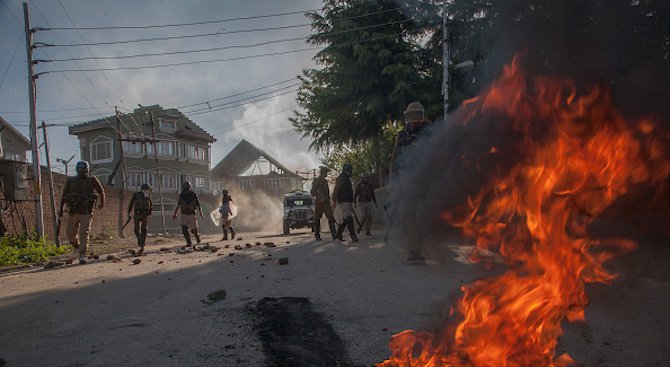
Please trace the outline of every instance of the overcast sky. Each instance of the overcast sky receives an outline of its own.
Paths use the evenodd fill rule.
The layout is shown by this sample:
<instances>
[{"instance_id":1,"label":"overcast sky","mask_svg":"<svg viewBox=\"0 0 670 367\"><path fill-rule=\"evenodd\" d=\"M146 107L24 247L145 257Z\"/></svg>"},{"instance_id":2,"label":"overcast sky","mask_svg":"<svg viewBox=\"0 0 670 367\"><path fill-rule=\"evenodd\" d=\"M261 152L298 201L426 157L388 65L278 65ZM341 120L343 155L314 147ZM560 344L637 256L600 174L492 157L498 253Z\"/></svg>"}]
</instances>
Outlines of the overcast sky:
<instances>
[{"instance_id":1,"label":"overcast sky","mask_svg":"<svg viewBox=\"0 0 670 367\"><path fill-rule=\"evenodd\" d=\"M302 39L251 47L235 47L216 51L108 60L63 61L37 64L36 72L50 72L39 77L37 84L37 121L58 124L70 124L112 115L116 105L125 112L138 106L158 104L165 108L186 106L209 101L211 107L228 103L228 108L206 113L196 113L208 108L206 104L179 108L192 120L218 139L212 146L212 165L216 164L242 139L246 139L272 155L291 169L308 169L318 166L318 155L307 151L308 142L294 132L288 119L295 103L296 80L226 99L221 98L295 78L305 68L315 67L311 59L317 51L289 52L310 47ZM317 9L321 7L320 0L225 0L221 1L135 0L33 0L28 2L31 27L80 29L40 31L35 33L34 41L57 45L110 42L151 38L216 33L212 36L194 37L158 41L102 45L37 48L33 58L48 60L145 54L252 45L265 42L306 37L312 30L303 14L259 18L190 26L135 29L81 29L87 27L167 25L250 17ZM0 0L0 115L28 137L28 88L22 0ZM79 159L77 139L67 133L67 127L50 127L49 132L52 157ZM226 59L278 52L287 52L279 55L160 68L147 68L132 70L87 71L109 68L144 66L205 60ZM251 97L264 100L231 108L239 100ZM285 27L268 31L236 32L240 30ZM271 99L267 97L287 92L291 92Z\"/></svg>"}]
</instances>

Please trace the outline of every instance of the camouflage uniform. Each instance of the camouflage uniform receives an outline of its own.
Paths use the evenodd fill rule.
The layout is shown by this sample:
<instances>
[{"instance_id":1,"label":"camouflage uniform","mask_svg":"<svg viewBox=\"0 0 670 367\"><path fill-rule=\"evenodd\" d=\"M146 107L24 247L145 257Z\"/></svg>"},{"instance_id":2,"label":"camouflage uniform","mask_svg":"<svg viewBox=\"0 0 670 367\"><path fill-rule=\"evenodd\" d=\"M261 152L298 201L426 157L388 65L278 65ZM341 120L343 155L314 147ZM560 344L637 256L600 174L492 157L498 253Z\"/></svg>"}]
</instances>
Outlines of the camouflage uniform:
<instances>
[{"instance_id":1,"label":"camouflage uniform","mask_svg":"<svg viewBox=\"0 0 670 367\"><path fill-rule=\"evenodd\" d=\"M336 181L332 196L333 202L336 206L336 210L338 211L338 227L336 235L338 239L343 240L343 234L345 227L348 229L353 242L358 242L358 240L354 226L354 220L353 203L354 199L353 186L350 177L353 168L348 164L344 164L343 171L338 177Z\"/></svg>"},{"instance_id":2,"label":"camouflage uniform","mask_svg":"<svg viewBox=\"0 0 670 367\"><path fill-rule=\"evenodd\" d=\"M142 190L134 193L130 201L128 209L128 216L134 209L133 221L134 219L134 233L137 238L138 244L140 251L144 250L147 232L147 228L148 220L151 216L152 212L152 200L150 195L146 195Z\"/></svg>"},{"instance_id":3,"label":"camouflage uniform","mask_svg":"<svg viewBox=\"0 0 670 367\"><path fill-rule=\"evenodd\" d=\"M104 203L104 188L96 177L82 176L76 176L74 177L68 177L62 193L61 204L61 211L64 204L67 204L69 215L67 230L67 236L69 243L75 246L79 246L80 259L86 256L90 227L92 223L92 214L97 200L101 199L101 204Z\"/></svg>"},{"instance_id":4,"label":"camouflage uniform","mask_svg":"<svg viewBox=\"0 0 670 367\"><path fill-rule=\"evenodd\" d=\"M364 226L366 235L371 235L371 225L373 217L373 203L376 208L377 202L373 186L369 181L364 180L357 185L354 195L354 203L358 206L361 219L360 227L358 231L359 233Z\"/></svg>"},{"instance_id":5,"label":"camouflage uniform","mask_svg":"<svg viewBox=\"0 0 670 367\"><path fill-rule=\"evenodd\" d=\"M325 176L325 173L322 172L322 174L314 179L310 192L315 198L315 218L314 231L316 240L321 240L320 233L320 222L323 215L327 218L332 237L335 239L336 235L335 221L332 208L330 202L330 196L328 183Z\"/></svg>"},{"instance_id":6,"label":"camouflage uniform","mask_svg":"<svg viewBox=\"0 0 670 367\"><path fill-rule=\"evenodd\" d=\"M196 210L200 210L202 216L201 205L196 193L190 190L190 182L188 185L189 190L182 191L182 192L179 196L177 205L174 216L176 216L177 209L181 209L181 214L180 223L182 231L188 246L192 246L189 230L193 233L197 243L200 244L201 240L198 231L198 225L196 217Z\"/></svg>"}]
</instances>

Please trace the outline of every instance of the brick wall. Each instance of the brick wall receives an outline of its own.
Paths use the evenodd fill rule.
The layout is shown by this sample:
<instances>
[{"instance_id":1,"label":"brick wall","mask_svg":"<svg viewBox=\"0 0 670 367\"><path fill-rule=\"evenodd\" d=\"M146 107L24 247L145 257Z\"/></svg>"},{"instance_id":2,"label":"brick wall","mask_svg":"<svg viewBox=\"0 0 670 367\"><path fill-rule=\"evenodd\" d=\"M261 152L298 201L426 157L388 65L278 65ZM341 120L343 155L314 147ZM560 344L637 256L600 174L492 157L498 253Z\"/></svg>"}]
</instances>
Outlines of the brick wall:
<instances>
[{"instance_id":1,"label":"brick wall","mask_svg":"<svg viewBox=\"0 0 670 367\"><path fill-rule=\"evenodd\" d=\"M108 186L105 186L106 201L103 209L94 211L94 215L90 234L95 235L109 232L115 236L121 235L121 228L126 215L127 206L132 195L132 191L125 190ZM14 204L8 203L3 200L2 204L3 208L2 219L9 233L24 233L25 229L29 232L35 230L35 203L31 201L19 202ZM41 192L43 205L45 235L51 239L55 238L51 200L49 192L49 175L47 169L42 166L42 188ZM53 172L55 205L57 214L63 189L67 176ZM61 226L60 238L65 241L68 216L65 212ZM28 197L32 198L34 194L34 181L29 181L30 188ZM123 235L132 236L132 224L125 228Z\"/></svg>"}]
</instances>

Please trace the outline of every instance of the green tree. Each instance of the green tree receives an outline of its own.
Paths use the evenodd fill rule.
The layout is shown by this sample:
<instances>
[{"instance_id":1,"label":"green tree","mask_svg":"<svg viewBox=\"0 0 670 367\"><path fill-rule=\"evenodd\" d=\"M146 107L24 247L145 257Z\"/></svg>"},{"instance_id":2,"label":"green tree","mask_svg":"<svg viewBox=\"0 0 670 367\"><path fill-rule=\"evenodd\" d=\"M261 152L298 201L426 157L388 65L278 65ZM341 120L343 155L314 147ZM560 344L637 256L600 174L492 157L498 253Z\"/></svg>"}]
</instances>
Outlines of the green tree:
<instances>
[{"instance_id":1,"label":"green tree","mask_svg":"<svg viewBox=\"0 0 670 367\"><path fill-rule=\"evenodd\" d=\"M338 146L342 150L357 150L368 144L370 158L378 168L384 166L387 158L382 150L383 127L402 118L402 112L409 103L427 95L426 88L428 77L427 69L420 59L419 54L422 28L414 21L393 1L325 0L322 14L315 12L308 14L315 32L308 40L311 44L325 47L314 57L319 68L304 70L300 79L302 83L298 96L298 103L304 112L296 112L291 120L295 129L305 137L311 139L310 148L319 151ZM439 85L435 93L440 94Z\"/></svg>"}]
</instances>

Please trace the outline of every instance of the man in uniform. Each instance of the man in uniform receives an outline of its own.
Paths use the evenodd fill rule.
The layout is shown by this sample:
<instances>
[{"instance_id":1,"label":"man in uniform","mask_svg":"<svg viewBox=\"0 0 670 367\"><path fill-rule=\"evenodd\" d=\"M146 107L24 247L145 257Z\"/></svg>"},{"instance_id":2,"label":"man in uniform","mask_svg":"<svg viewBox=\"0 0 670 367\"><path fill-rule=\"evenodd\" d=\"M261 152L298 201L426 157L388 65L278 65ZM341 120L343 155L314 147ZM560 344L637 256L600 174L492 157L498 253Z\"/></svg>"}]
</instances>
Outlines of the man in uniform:
<instances>
[{"instance_id":1,"label":"man in uniform","mask_svg":"<svg viewBox=\"0 0 670 367\"><path fill-rule=\"evenodd\" d=\"M426 126L426 120L423 106L418 102L413 102L409 104L404 112L406 124L405 128L398 136L393 154L392 162L393 168L397 170L398 158L402 152L415 143ZM425 264L425 259L422 253L422 234L417 230L419 218L416 218L417 213L411 209L406 215L405 230L408 245L407 254L407 264ZM404 196L400 193L399 197Z\"/></svg>"},{"instance_id":2,"label":"man in uniform","mask_svg":"<svg viewBox=\"0 0 670 367\"><path fill-rule=\"evenodd\" d=\"M133 217L134 223L134 233L137 238L139 249L138 255L143 254L147 232L147 224L152 212L151 187L150 185L145 183L141 187L141 191L134 193L130 201L128 209L128 218L130 218L134 208L134 213Z\"/></svg>"},{"instance_id":3,"label":"man in uniform","mask_svg":"<svg viewBox=\"0 0 670 367\"><path fill-rule=\"evenodd\" d=\"M89 176L89 163L86 161L81 161L76 164L76 169L77 175L74 177L68 177L62 193L60 204L59 217L63 217L64 206L67 202L69 214L67 232L68 242L75 247L79 247L79 260L80 264L86 263L86 257L89 233L92 222L92 215L96 201L99 200L98 209L103 209L105 202L105 195L104 188L96 177Z\"/></svg>"},{"instance_id":4,"label":"man in uniform","mask_svg":"<svg viewBox=\"0 0 670 367\"><path fill-rule=\"evenodd\" d=\"M353 203L354 199L353 186L350 178L353 173L353 166L346 162L343 166L342 173L337 177L332 196L333 209L337 208L338 212L338 227L336 235L339 240L343 240L343 234L345 227L348 229L353 242L358 242L358 240L354 226L354 212Z\"/></svg>"},{"instance_id":5,"label":"man in uniform","mask_svg":"<svg viewBox=\"0 0 670 367\"><path fill-rule=\"evenodd\" d=\"M375 208L377 208L377 202L373 186L370 182L370 176L367 172L362 175L361 181L356 187L354 195L354 206L360 208L361 221L358 233L362 230L363 226L365 226L365 236L371 236L371 225L373 217L373 203Z\"/></svg>"},{"instance_id":6,"label":"man in uniform","mask_svg":"<svg viewBox=\"0 0 670 367\"><path fill-rule=\"evenodd\" d=\"M320 169L320 175L314 179L310 192L311 195L315 197L315 226L314 231L316 240L321 240L320 231L320 223L322 215L325 215L328 221L331 234L333 239L336 239L335 221L332 208L330 204L330 195L328 183L326 177L329 171L328 167L322 166Z\"/></svg>"},{"instance_id":7,"label":"man in uniform","mask_svg":"<svg viewBox=\"0 0 670 367\"><path fill-rule=\"evenodd\" d=\"M181 216L180 223L182 230L182 232L186 240L187 246L193 246L189 232L189 228L193 234L198 245L201 241L198 231L198 227L196 215L196 210L199 211L200 217L204 218L201 205L196 193L192 191L190 182L187 181L182 184L182 191L179 196L178 201L173 214L173 220L176 219L177 213L181 208Z\"/></svg>"}]
</instances>

